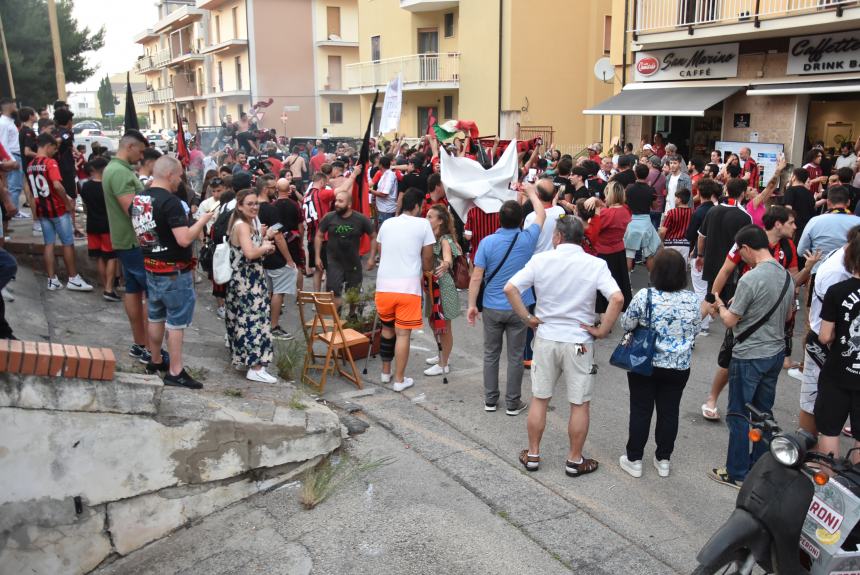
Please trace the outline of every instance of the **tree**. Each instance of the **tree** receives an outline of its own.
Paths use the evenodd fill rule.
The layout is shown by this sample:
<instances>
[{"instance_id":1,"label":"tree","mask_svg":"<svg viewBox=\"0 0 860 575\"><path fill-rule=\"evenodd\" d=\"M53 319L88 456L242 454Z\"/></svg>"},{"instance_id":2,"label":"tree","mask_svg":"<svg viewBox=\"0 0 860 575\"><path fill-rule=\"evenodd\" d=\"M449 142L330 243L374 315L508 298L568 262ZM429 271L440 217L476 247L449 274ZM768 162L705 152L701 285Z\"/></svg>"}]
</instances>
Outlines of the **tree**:
<instances>
[{"instance_id":1,"label":"tree","mask_svg":"<svg viewBox=\"0 0 860 575\"><path fill-rule=\"evenodd\" d=\"M0 12L2 16L17 97L23 104L36 107L48 105L57 99L54 63L46 0L0 0ZM82 83L92 76L96 70L88 66L85 56L86 52L98 50L104 45L104 28L94 32L87 27L80 28L78 23L72 16L73 0L58 0L56 4L62 56L66 81L70 83ZM4 61L0 66L0 93L10 95Z\"/></svg>"},{"instance_id":2,"label":"tree","mask_svg":"<svg viewBox=\"0 0 860 575\"><path fill-rule=\"evenodd\" d=\"M103 116L106 114L115 112L115 99L108 76L105 76L101 81L98 89L97 96L100 105L100 109Z\"/></svg>"}]
</instances>

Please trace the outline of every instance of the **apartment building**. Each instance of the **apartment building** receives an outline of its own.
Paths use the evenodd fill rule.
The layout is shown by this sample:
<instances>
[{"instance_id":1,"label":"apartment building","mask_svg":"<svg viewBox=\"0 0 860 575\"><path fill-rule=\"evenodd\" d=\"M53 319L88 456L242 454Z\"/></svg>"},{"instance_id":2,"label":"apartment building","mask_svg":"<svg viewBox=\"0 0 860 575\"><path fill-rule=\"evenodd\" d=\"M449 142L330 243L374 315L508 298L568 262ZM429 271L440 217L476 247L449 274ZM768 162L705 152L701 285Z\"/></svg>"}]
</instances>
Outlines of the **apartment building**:
<instances>
[{"instance_id":1,"label":"apartment building","mask_svg":"<svg viewBox=\"0 0 860 575\"><path fill-rule=\"evenodd\" d=\"M606 135L624 133L626 140L635 143L658 132L678 146L684 157L708 157L709 150L735 151L743 144L760 150L759 160L773 165L775 155L781 149L792 164L802 166L804 153L818 140L828 147L837 147L844 140L855 141L860 131L860 10L857 1L837 0L613 0L614 29L611 57L616 69L615 96L589 106L585 113L602 115L607 120Z\"/></svg>"},{"instance_id":2,"label":"apartment building","mask_svg":"<svg viewBox=\"0 0 860 575\"><path fill-rule=\"evenodd\" d=\"M599 0L579 0L575 3L547 0L358 0L360 63L346 66L346 85L350 94L360 94L362 123L366 122L376 88L383 92L388 81L401 72L404 88L400 132L412 136L424 134L431 109L440 122L450 119L475 120L482 135L500 134L502 138L529 138L539 134L570 151L578 151L600 137L601 118L583 118L580 110L613 94L613 83L598 80L592 72L597 60L609 55L612 26L611 2Z\"/></svg>"},{"instance_id":3,"label":"apartment building","mask_svg":"<svg viewBox=\"0 0 860 575\"><path fill-rule=\"evenodd\" d=\"M158 22L134 39L145 49L134 70L145 76L148 86L141 99L150 106L150 120L158 129L175 125L172 109L174 100L193 129L197 126L217 126L229 116L234 121L253 107L257 108L260 127L295 136L321 134L324 127L332 135L353 135L359 132L358 97L349 94L343 85L344 67L358 60L358 16L356 0L166 0L160 0Z\"/></svg>"}]
</instances>

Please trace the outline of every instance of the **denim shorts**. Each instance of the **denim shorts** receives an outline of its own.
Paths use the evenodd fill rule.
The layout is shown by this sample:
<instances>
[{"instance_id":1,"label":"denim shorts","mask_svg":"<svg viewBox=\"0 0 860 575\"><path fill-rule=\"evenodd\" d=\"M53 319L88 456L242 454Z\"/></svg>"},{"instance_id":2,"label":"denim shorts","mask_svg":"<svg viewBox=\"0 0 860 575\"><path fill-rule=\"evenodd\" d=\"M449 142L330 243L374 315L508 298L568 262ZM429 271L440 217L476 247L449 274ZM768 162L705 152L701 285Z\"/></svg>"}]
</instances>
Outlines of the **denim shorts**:
<instances>
[{"instance_id":1,"label":"denim shorts","mask_svg":"<svg viewBox=\"0 0 860 575\"><path fill-rule=\"evenodd\" d=\"M160 275L147 272L146 277L148 292L148 297L147 301L149 322L158 323L165 323L167 329L173 329L178 330L187 328L191 323L195 306L195 293L193 281L193 273L187 271L183 273Z\"/></svg>"},{"instance_id":2,"label":"denim shorts","mask_svg":"<svg viewBox=\"0 0 860 575\"><path fill-rule=\"evenodd\" d=\"M125 293L130 294L147 293L147 282L142 253L140 247L135 247L128 249L116 249L114 251L122 266L125 284Z\"/></svg>"},{"instance_id":3,"label":"denim shorts","mask_svg":"<svg viewBox=\"0 0 860 575\"><path fill-rule=\"evenodd\" d=\"M45 245L53 245L58 237L63 246L70 246L74 245L74 234L72 222L70 213L67 213L59 217L51 218L40 218L43 238Z\"/></svg>"}]
</instances>

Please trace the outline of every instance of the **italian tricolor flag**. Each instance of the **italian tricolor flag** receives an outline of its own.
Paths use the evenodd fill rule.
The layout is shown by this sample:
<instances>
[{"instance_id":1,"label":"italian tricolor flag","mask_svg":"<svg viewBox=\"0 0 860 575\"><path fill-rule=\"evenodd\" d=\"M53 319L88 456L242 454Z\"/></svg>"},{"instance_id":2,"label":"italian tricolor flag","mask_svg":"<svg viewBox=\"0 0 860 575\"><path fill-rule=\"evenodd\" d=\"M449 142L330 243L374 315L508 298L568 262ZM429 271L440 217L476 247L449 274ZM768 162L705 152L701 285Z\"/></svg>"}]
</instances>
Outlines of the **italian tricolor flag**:
<instances>
[{"instance_id":1,"label":"italian tricolor flag","mask_svg":"<svg viewBox=\"0 0 860 575\"><path fill-rule=\"evenodd\" d=\"M457 132L465 132L470 138L475 139L479 136L479 131L475 122L467 120L450 120L442 124L435 123L432 127L438 140L444 142L453 138Z\"/></svg>"}]
</instances>

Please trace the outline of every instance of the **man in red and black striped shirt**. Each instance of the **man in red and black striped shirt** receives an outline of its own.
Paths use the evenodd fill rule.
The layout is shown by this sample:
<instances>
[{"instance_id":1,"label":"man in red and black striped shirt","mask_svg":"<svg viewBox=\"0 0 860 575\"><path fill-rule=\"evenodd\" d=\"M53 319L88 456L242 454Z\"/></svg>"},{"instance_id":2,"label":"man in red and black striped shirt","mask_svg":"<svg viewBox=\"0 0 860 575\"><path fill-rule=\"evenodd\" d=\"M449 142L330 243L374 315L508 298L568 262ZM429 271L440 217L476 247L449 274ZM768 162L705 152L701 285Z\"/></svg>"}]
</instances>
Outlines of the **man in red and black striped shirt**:
<instances>
[{"instance_id":1,"label":"man in red and black striped shirt","mask_svg":"<svg viewBox=\"0 0 860 575\"><path fill-rule=\"evenodd\" d=\"M471 208L467 214L467 219L464 230L464 237L471 242L470 258L473 262L479 246L480 242L486 237L493 234L500 226L499 213L487 213L476 206Z\"/></svg>"},{"instance_id":2,"label":"man in red and black striped shirt","mask_svg":"<svg viewBox=\"0 0 860 575\"><path fill-rule=\"evenodd\" d=\"M689 262L690 245L686 235L692 217L693 211L689 204L691 191L685 188L680 188L675 193L675 207L667 211L658 232L666 247L679 252L684 258L685 262Z\"/></svg>"}]
</instances>

